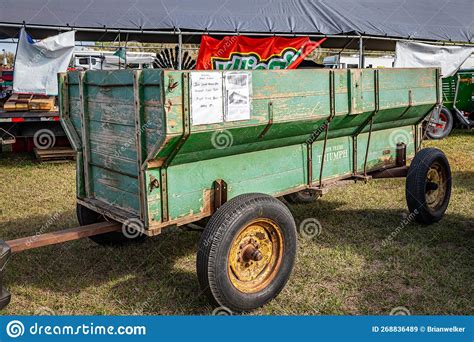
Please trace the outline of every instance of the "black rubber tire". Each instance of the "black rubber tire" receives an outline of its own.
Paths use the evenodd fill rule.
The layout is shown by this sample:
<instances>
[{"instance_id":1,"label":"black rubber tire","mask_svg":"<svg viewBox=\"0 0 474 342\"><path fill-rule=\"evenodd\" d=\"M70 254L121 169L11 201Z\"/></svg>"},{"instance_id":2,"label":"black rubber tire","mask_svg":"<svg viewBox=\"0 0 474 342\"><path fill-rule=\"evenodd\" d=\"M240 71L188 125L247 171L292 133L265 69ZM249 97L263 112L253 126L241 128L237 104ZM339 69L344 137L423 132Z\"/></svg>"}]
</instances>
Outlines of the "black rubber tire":
<instances>
[{"instance_id":1,"label":"black rubber tire","mask_svg":"<svg viewBox=\"0 0 474 342\"><path fill-rule=\"evenodd\" d=\"M440 115L444 116L446 119L446 124L443 130L437 130L436 132L432 132L429 130L426 132L428 137L431 139L437 140L438 139L442 139L448 136L451 132L453 128L454 124L454 118L451 112L451 111L444 107L441 110Z\"/></svg>"},{"instance_id":2,"label":"black rubber tire","mask_svg":"<svg viewBox=\"0 0 474 342\"><path fill-rule=\"evenodd\" d=\"M320 196L313 191L308 189L309 190L304 190L286 195L285 194L284 199L288 202L292 204L304 204L311 203L318 199Z\"/></svg>"},{"instance_id":3,"label":"black rubber tire","mask_svg":"<svg viewBox=\"0 0 474 342\"><path fill-rule=\"evenodd\" d=\"M225 307L235 312L249 311L262 306L278 295L287 282L293 268L296 254L296 224L290 211L282 202L270 196L263 194L244 194L234 198L220 207L210 220L200 239L197 257L197 273L200 286L202 290L214 304ZM244 293L235 288L231 282L228 274L227 263L229 250L234 238L241 228L251 221L258 218L265 218L273 220L279 227L284 238L282 260L278 272L270 283L259 292L251 293Z\"/></svg>"},{"instance_id":4,"label":"black rubber tire","mask_svg":"<svg viewBox=\"0 0 474 342\"><path fill-rule=\"evenodd\" d=\"M408 208L411 213L415 213L414 219L421 224L431 224L439 221L444 215L450 201L452 183L450 166L446 157L442 151L434 148L426 148L419 151L415 156L411 163L406 180L406 199ZM427 177L430 167L436 163L439 165L445 175L446 190L443 198L440 204L435 208L430 208L427 204L426 197Z\"/></svg>"},{"instance_id":5,"label":"black rubber tire","mask_svg":"<svg viewBox=\"0 0 474 342\"><path fill-rule=\"evenodd\" d=\"M126 236L121 232L113 232L89 237L89 239L100 245L105 246L115 246L122 245L139 242L143 242L146 238L147 235L141 234L136 237L131 238ZM77 202L76 208L76 212L78 221L80 225L88 225L92 224L106 221L103 215L100 214L78 203Z\"/></svg>"}]
</instances>

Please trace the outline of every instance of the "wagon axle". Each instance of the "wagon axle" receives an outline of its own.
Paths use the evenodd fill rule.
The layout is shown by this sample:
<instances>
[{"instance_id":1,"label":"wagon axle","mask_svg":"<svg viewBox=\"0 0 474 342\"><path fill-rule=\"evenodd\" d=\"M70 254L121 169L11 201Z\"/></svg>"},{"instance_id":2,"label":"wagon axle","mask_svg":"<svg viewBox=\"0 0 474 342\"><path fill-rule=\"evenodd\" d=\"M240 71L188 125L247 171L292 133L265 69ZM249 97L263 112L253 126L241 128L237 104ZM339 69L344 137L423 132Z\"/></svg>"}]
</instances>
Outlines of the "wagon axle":
<instances>
[{"instance_id":1,"label":"wagon axle","mask_svg":"<svg viewBox=\"0 0 474 342\"><path fill-rule=\"evenodd\" d=\"M250 261L259 261L263 259L263 257L262 253L258 250L259 246L257 242L250 241L248 244L243 247L241 246L242 249L241 254L241 261L247 263Z\"/></svg>"}]
</instances>

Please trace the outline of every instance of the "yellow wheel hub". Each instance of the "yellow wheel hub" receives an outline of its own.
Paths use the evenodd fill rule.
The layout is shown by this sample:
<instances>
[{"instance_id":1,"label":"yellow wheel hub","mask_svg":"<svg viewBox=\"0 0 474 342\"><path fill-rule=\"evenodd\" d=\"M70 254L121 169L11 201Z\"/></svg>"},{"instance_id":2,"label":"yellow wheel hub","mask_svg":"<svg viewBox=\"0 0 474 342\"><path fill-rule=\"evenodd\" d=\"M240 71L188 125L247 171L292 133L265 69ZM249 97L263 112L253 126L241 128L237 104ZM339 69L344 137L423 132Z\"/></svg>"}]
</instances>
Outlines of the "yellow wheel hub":
<instances>
[{"instance_id":1,"label":"yellow wheel hub","mask_svg":"<svg viewBox=\"0 0 474 342\"><path fill-rule=\"evenodd\" d=\"M447 189L446 178L440 166L436 164L432 164L434 165L428 170L427 178L426 191L426 201L429 208L435 209L440 206L443 202Z\"/></svg>"},{"instance_id":2,"label":"yellow wheel hub","mask_svg":"<svg viewBox=\"0 0 474 342\"><path fill-rule=\"evenodd\" d=\"M231 282L239 291L246 293L254 293L260 291L270 284L278 272L280 267L283 254L283 236L280 229L277 224L270 220L266 219L258 219L253 221L241 229L233 241L228 256L228 269Z\"/></svg>"}]
</instances>

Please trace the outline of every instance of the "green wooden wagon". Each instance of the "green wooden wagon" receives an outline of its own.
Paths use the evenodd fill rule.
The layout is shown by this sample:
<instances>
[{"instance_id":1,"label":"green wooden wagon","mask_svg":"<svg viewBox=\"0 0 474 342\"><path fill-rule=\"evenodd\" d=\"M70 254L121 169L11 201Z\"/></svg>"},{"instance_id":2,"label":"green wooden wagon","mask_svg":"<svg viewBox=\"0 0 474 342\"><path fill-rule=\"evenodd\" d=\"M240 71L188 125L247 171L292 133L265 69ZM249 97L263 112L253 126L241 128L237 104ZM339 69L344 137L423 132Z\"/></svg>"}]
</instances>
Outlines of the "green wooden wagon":
<instances>
[{"instance_id":1,"label":"green wooden wagon","mask_svg":"<svg viewBox=\"0 0 474 342\"><path fill-rule=\"evenodd\" d=\"M156 235L168 227L206 222L197 253L197 275L201 287L213 302L235 311L250 310L265 304L282 290L293 268L296 250L296 223L285 203L304 203L313 201L333 187L374 178L407 177L406 196L408 207L419 223L428 224L441 219L448 205L451 189L451 177L448 161L442 152L433 148L422 149L422 120L442 103L439 69L356 69L344 70L308 69L304 70L209 71L136 70L72 72L60 75L61 122L77 154L77 213L82 236L88 236L101 245L138 241ZM20 251L21 243L9 243Z\"/></svg>"},{"instance_id":2,"label":"green wooden wagon","mask_svg":"<svg viewBox=\"0 0 474 342\"><path fill-rule=\"evenodd\" d=\"M427 133L429 137L435 139L440 139L448 136L456 124L469 128L474 125L474 69L462 69L453 76L444 78L442 82L443 100L443 106L439 115L440 122L434 125L435 127Z\"/></svg>"}]
</instances>

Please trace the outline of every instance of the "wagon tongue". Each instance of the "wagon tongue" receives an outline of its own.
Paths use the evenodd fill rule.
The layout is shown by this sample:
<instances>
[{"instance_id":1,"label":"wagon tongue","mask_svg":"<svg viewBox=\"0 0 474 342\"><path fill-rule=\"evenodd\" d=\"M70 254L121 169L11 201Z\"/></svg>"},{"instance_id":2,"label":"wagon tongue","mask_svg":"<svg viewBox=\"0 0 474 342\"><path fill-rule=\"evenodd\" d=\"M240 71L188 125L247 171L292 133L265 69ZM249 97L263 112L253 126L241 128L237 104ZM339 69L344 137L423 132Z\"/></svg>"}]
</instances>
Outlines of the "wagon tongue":
<instances>
[{"instance_id":1,"label":"wagon tongue","mask_svg":"<svg viewBox=\"0 0 474 342\"><path fill-rule=\"evenodd\" d=\"M7 290L3 288L3 273L5 269L5 267L9 260L11 254L11 250L9 245L2 240L0 240L0 309L1 309L8 305L10 301L11 297L11 295Z\"/></svg>"}]
</instances>

